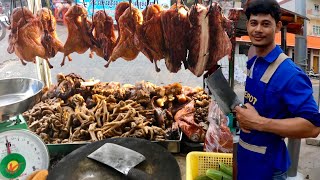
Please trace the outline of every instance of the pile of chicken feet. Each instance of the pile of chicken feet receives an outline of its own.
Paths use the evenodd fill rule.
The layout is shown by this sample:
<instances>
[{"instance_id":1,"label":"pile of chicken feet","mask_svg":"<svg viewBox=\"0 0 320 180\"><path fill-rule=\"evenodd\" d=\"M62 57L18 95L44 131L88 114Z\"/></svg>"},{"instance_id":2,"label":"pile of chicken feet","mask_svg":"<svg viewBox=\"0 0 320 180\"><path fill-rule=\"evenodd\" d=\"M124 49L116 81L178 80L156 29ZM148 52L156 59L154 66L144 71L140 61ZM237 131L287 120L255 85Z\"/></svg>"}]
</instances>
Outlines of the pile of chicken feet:
<instances>
[{"instance_id":1,"label":"pile of chicken feet","mask_svg":"<svg viewBox=\"0 0 320 180\"><path fill-rule=\"evenodd\" d=\"M65 54L60 66L64 65L66 57L71 61L70 54L74 52L81 54L85 53L89 48L91 52L89 57L92 58L94 53L101 57L108 62L105 67L120 58L130 61L135 59L141 51L155 66L156 72L160 71L156 62L164 58L167 69L171 72L175 73L180 70L182 64L194 74L199 77L206 71L211 70L216 67L218 61L225 56L230 55L232 47L229 36L226 31L229 31L235 15L239 16L240 12L232 11L229 15L230 19L224 16L221 8L217 2L214 2L208 6L196 3L189 8L182 4L176 3L168 10L164 10L160 5L156 4L148 5L142 12L138 9L130 2L120 2L116 7L115 14L115 18L118 28L118 37L116 37L113 20L105 11L101 10L94 13L91 21L88 17L88 11L81 5L77 4L70 7L65 15L65 21L68 31L68 36L64 46L59 39L55 31L56 25L55 19L50 10L44 8L38 11L36 16L31 13L27 8L15 8L11 16L11 21L8 52L16 54L21 60L24 65L26 61L34 62L36 56L46 59L50 66L48 59L53 57L59 51Z\"/></svg>"}]
</instances>

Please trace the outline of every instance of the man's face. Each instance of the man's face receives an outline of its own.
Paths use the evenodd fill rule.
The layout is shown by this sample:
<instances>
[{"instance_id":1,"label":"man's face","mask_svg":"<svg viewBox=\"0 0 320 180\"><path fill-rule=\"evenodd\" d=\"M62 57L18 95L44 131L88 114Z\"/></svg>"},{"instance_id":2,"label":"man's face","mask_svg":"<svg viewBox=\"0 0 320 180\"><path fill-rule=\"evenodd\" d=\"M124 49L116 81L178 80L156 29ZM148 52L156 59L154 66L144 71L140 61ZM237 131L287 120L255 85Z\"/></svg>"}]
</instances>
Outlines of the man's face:
<instances>
[{"instance_id":1,"label":"man's face","mask_svg":"<svg viewBox=\"0 0 320 180\"><path fill-rule=\"evenodd\" d=\"M270 46L274 44L275 33L279 32L281 28L282 24L281 22L276 23L273 17L269 14L259 14L257 15L251 15L249 20L247 22L247 30L250 38L253 45L257 47L266 47Z\"/></svg>"}]
</instances>

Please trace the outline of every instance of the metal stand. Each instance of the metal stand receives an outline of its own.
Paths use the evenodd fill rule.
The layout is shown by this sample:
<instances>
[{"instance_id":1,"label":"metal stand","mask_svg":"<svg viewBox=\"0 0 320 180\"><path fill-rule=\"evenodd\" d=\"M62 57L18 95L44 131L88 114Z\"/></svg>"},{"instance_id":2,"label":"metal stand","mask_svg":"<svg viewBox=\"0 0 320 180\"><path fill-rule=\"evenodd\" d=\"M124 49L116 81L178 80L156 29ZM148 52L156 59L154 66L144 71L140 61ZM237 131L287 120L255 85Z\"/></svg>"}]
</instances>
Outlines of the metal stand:
<instances>
[{"instance_id":1,"label":"metal stand","mask_svg":"<svg viewBox=\"0 0 320 180\"><path fill-rule=\"evenodd\" d=\"M301 139L288 139L288 149L291 161L291 165L288 171L288 177L293 177L297 176L297 174L299 159L300 149Z\"/></svg>"}]
</instances>

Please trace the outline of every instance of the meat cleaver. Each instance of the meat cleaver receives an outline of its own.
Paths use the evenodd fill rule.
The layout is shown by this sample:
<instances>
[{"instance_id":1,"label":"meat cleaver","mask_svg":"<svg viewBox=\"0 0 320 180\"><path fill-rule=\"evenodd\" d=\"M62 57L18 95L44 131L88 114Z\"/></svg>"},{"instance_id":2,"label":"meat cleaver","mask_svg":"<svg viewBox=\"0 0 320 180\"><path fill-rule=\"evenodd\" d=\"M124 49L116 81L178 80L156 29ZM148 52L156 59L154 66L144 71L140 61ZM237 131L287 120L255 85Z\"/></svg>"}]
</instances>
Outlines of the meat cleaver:
<instances>
[{"instance_id":1,"label":"meat cleaver","mask_svg":"<svg viewBox=\"0 0 320 180\"><path fill-rule=\"evenodd\" d=\"M106 143L103 145L98 149L93 152L89 155L87 157L107 165L113 168L122 173L128 177L128 179L137 180L151 180L151 175L147 174L147 173L135 168L134 167L140 163L145 160L145 156L137 152L122 146L112 143Z\"/></svg>"},{"instance_id":2,"label":"meat cleaver","mask_svg":"<svg viewBox=\"0 0 320 180\"><path fill-rule=\"evenodd\" d=\"M243 104L239 99L231 87L230 87L228 82L224 76L222 72L221 67L219 67L219 68L208 77L207 76L206 82L210 91L214 97L219 106L224 113L224 114L228 114L237 106L241 106L239 107L247 108Z\"/></svg>"}]
</instances>

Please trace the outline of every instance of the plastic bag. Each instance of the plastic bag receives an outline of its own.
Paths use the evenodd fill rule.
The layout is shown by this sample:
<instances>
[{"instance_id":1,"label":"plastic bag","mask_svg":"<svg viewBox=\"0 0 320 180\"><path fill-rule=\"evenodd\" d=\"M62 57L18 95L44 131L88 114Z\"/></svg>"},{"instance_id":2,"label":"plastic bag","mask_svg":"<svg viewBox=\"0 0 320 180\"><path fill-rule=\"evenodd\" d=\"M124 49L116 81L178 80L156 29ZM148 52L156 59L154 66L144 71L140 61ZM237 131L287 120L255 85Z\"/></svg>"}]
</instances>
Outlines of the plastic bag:
<instances>
[{"instance_id":1,"label":"plastic bag","mask_svg":"<svg viewBox=\"0 0 320 180\"><path fill-rule=\"evenodd\" d=\"M204 151L209 152L216 152L229 153L233 151L233 136L228 126L227 127L228 122L227 118L220 109L218 105L213 101L212 100L209 106L208 120L210 124L206 134L204 146Z\"/></svg>"}]
</instances>

